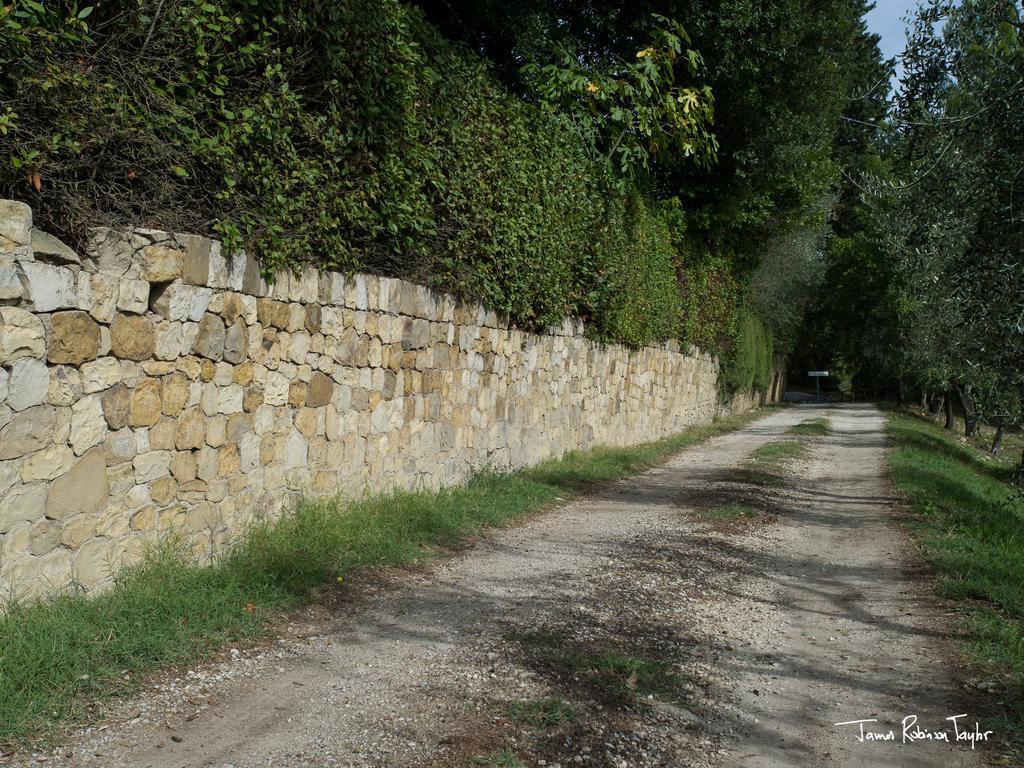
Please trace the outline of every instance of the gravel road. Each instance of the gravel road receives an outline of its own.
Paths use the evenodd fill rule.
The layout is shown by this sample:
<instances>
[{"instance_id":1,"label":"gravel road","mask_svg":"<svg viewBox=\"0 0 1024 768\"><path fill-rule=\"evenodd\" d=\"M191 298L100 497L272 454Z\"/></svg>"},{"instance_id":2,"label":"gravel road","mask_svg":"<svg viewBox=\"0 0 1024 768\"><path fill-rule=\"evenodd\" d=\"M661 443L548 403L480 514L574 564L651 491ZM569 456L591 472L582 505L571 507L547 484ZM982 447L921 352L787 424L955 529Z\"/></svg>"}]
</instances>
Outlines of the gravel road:
<instances>
[{"instance_id":1,"label":"gravel road","mask_svg":"<svg viewBox=\"0 0 1024 768\"><path fill-rule=\"evenodd\" d=\"M956 740L950 716L968 713L956 726L972 733L976 715L957 684L944 614L912 567L883 475L883 416L871 406L798 407L774 411L743 429L690 448L663 465L488 536L457 556L418 569L357 580L337 606L314 608L282 628L280 640L262 648L233 650L214 662L155 680L144 694L116 706L106 724L74 735L45 764L113 768L254 768L258 766L509 766L512 754L525 766L712 766L748 768L767 766L970 766L983 764L970 743L920 739L904 744L902 719L916 714L922 734L939 731ZM787 483L767 486L754 484L741 465L756 447L785 437L789 426L821 414L831 419L830 435L810 439L810 457L787 467ZM750 505L758 516L722 521L707 513L723 504ZM860 725L835 725L867 718L866 731L894 734L894 741L859 741ZM30 765L35 759L21 756L10 765Z\"/></svg>"}]
</instances>

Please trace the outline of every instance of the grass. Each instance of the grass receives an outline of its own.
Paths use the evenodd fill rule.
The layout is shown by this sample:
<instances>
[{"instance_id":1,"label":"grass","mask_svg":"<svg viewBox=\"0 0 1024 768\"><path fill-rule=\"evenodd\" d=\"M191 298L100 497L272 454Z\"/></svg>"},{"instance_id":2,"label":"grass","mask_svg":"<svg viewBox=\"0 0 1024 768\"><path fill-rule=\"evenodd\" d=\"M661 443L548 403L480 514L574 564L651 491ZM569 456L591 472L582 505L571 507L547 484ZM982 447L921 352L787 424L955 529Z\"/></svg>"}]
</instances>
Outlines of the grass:
<instances>
[{"instance_id":1,"label":"grass","mask_svg":"<svg viewBox=\"0 0 1024 768\"><path fill-rule=\"evenodd\" d=\"M765 486L778 485L783 482L786 466L789 462L805 457L809 450L808 444L798 440L771 441L754 450L748 458L744 466L735 476L751 484Z\"/></svg>"},{"instance_id":2,"label":"grass","mask_svg":"<svg viewBox=\"0 0 1024 768\"><path fill-rule=\"evenodd\" d=\"M1024 495L1009 485L1013 465L995 460L926 419L904 413L892 413L887 429L893 443L888 460L893 483L906 497L916 518L912 524L924 555L937 576L940 594L959 603L964 617L967 659L974 675L997 684L998 690L993 700L1005 704L1006 728L1021 746L1024 742Z\"/></svg>"},{"instance_id":3,"label":"grass","mask_svg":"<svg viewBox=\"0 0 1024 768\"><path fill-rule=\"evenodd\" d=\"M567 722L571 722L575 716L574 711L567 701L559 697L516 702L509 706L508 713L510 718L515 721L541 727L551 727Z\"/></svg>"},{"instance_id":4,"label":"grass","mask_svg":"<svg viewBox=\"0 0 1024 768\"><path fill-rule=\"evenodd\" d=\"M630 704L638 696L652 695L667 700L674 699L679 692L682 682L677 672L670 663L624 652L620 649L611 647L590 647L569 642L559 634L540 632L524 635L515 635L511 637L542 668L561 680L573 680L573 685L586 689L589 696L606 704L619 705Z\"/></svg>"},{"instance_id":5,"label":"grass","mask_svg":"<svg viewBox=\"0 0 1024 768\"><path fill-rule=\"evenodd\" d=\"M804 436L826 436L829 432L829 422L827 418L823 417L816 418L803 421L789 428L788 432L792 434Z\"/></svg>"},{"instance_id":6,"label":"grass","mask_svg":"<svg viewBox=\"0 0 1024 768\"><path fill-rule=\"evenodd\" d=\"M752 519L758 517L758 511L751 506L739 504L726 504L712 507L703 511L703 513L706 517L725 522L733 522L744 519Z\"/></svg>"},{"instance_id":7,"label":"grass","mask_svg":"<svg viewBox=\"0 0 1024 768\"><path fill-rule=\"evenodd\" d=\"M184 558L172 541L150 550L140 565L122 572L113 587L97 595L67 594L43 601L12 604L0 619L0 743L47 741L63 726L88 722L101 715L104 700L135 688L143 675L160 668L208 658L230 643L255 639L265 632L269 619L312 598L319 589L367 568L406 564L442 553L444 549L479 533L482 527L502 525L593 487L650 467L685 447L743 426L757 416L751 413L700 426L664 440L626 448L602 448L569 454L529 469L506 474L483 474L464 486L433 492L399 492L353 500L306 501L278 520L256 525L230 552L210 565L200 566Z\"/></svg>"}]
</instances>

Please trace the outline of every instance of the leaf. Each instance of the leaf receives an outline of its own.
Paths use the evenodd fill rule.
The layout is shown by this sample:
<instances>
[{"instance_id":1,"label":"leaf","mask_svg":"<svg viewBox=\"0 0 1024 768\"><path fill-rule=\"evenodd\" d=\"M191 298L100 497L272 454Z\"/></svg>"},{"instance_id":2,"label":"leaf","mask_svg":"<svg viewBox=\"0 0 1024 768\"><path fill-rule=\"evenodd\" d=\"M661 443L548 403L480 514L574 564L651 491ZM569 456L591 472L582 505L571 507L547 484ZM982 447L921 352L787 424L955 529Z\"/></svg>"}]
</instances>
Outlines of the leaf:
<instances>
[{"instance_id":1,"label":"leaf","mask_svg":"<svg viewBox=\"0 0 1024 768\"><path fill-rule=\"evenodd\" d=\"M78 20L83 20L87 18L91 15L94 10L94 6L89 6L84 8L80 11L77 16Z\"/></svg>"}]
</instances>

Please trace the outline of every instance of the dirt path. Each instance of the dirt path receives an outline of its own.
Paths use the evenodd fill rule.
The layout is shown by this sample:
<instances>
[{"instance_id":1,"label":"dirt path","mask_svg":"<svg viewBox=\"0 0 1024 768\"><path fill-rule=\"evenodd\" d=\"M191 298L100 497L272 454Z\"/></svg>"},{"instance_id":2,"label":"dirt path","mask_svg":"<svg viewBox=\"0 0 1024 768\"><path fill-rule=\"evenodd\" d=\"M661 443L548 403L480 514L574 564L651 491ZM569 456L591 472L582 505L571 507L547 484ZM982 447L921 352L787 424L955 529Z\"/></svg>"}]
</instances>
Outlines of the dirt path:
<instances>
[{"instance_id":1,"label":"dirt path","mask_svg":"<svg viewBox=\"0 0 1024 768\"><path fill-rule=\"evenodd\" d=\"M296 766L461 766L515 755L526 766L978 766L970 747L931 741L902 744L901 718L916 713L925 729L954 732L946 717L971 711L958 701L942 633L943 621L923 589L903 573L904 543L891 522L890 501L881 473L884 445L881 414L865 406L828 409L789 408L683 453L664 466L621 482L518 527L495 533L470 550L427 571L364 587L366 594L326 620L312 620L274 648L233 655L172 680L119 708L108 727L75 736L48 764L137 768ZM751 485L737 469L754 448L785 435L787 427L821 412L832 420L832 434L813 440L812 458L794 467L794 487L769 489ZM761 511L757 520L709 523L706 511L722 503L746 503ZM833 724L871 718L870 731L894 730L897 743L858 743L859 727Z\"/></svg>"}]
</instances>

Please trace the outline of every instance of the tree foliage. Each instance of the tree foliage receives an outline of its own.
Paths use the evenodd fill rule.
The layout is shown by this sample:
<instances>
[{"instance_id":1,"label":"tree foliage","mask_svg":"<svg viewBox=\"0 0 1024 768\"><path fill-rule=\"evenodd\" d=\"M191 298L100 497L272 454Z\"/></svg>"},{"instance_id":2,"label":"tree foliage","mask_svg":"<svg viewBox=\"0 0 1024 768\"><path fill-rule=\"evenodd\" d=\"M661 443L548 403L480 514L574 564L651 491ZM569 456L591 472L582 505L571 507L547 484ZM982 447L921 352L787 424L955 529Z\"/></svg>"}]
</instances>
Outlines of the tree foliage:
<instances>
[{"instance_id":1,"label":"tree foliage","mask_svg":"<svg viewBox=\"0 0 1024 768\"><path fill-rule=\"evenodd\" d=\"M969 429L981 417L997 425L1024 424L1024 231L1020 197L1021 169L1024 165L1020 115L1024 113L1024 54L1020 5L1010 0L929 0L921 6L909 27L904 72L891 109L874 138L879 157L863 165L862 194L845 237L832 249L827 284L843 297L841 317L832 324L829 342L862 379L888 379L929 393L954 392L965 412Z\"/></svg>"}]
</instances>

